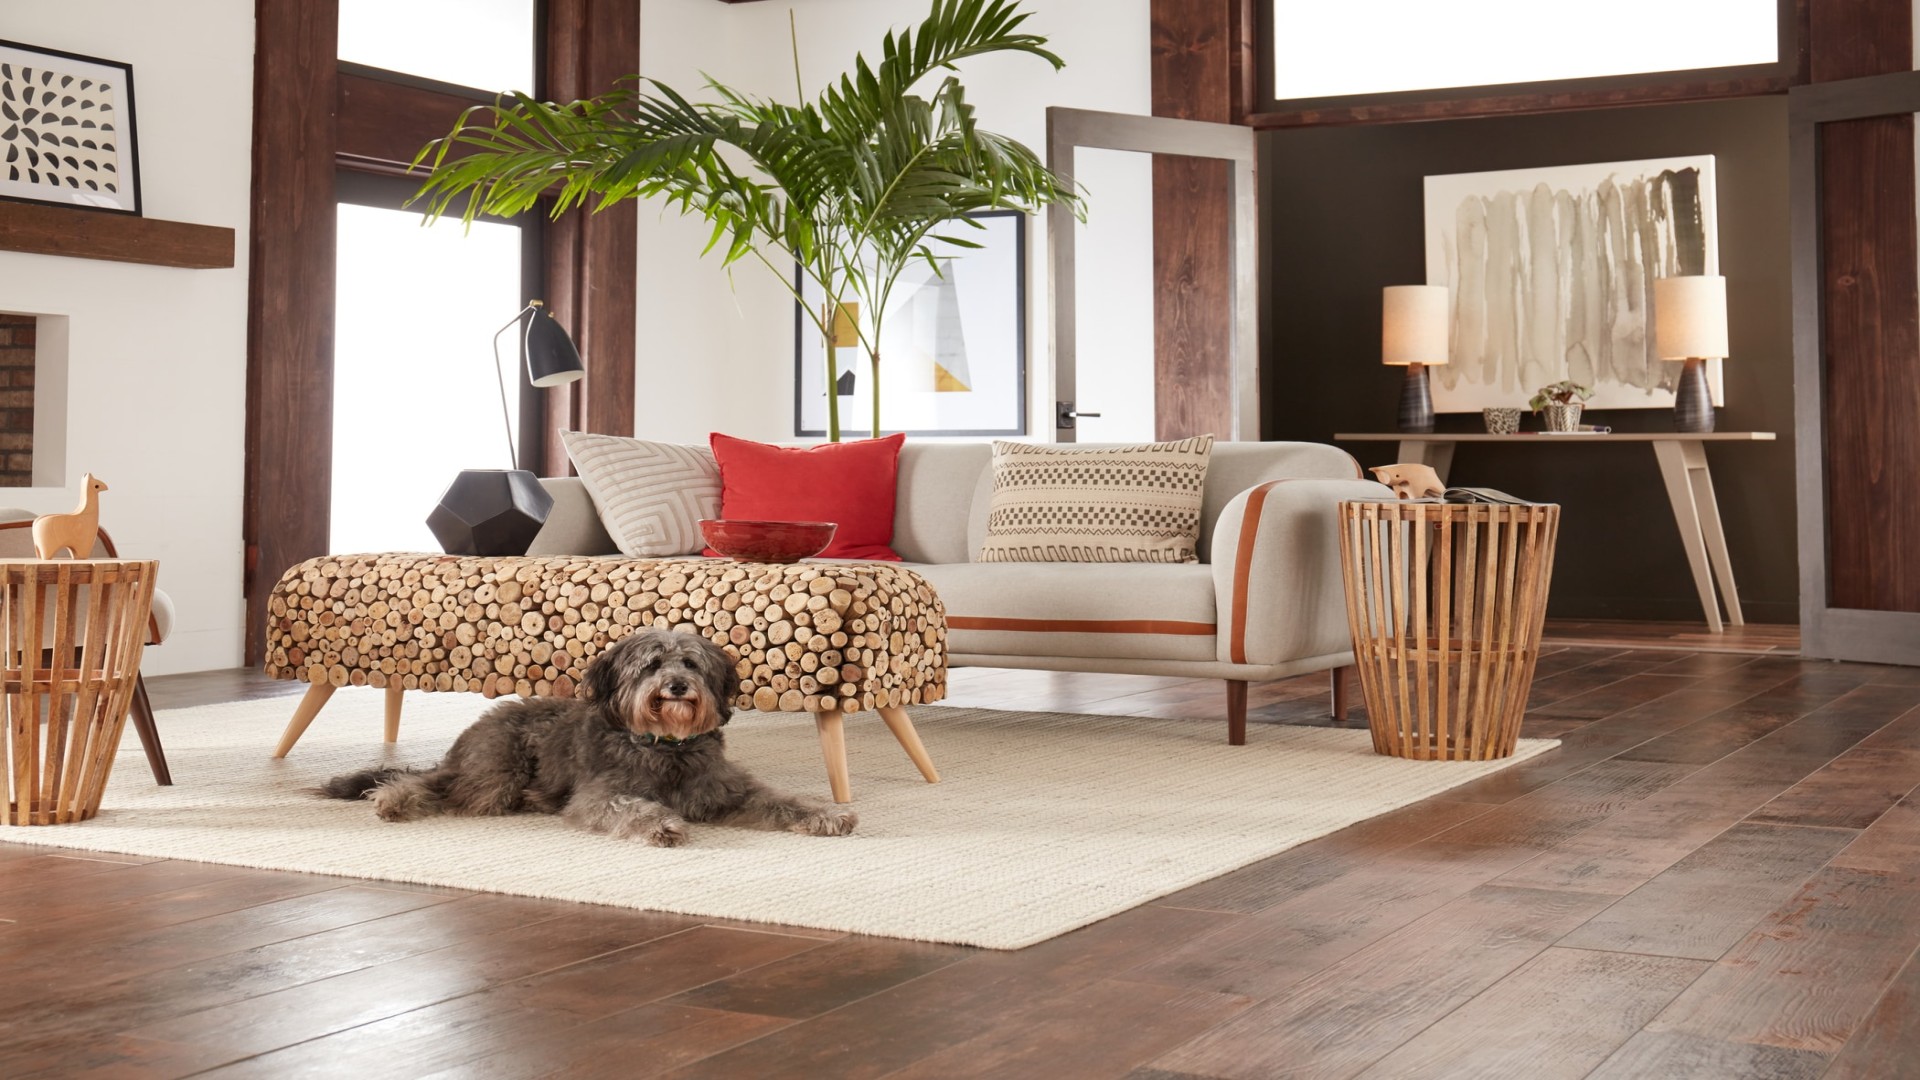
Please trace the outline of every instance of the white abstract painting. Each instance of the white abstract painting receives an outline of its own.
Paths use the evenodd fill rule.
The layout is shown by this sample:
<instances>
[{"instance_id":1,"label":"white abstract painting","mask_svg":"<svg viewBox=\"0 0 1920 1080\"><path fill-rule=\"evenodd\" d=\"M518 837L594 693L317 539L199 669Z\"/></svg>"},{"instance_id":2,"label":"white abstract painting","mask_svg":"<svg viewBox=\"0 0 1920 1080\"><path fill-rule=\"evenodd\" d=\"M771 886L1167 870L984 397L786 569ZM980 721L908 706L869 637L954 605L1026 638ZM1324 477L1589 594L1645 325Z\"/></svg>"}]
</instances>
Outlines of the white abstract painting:
<instances>
[{"instance_id":1,"label":"white abstract painting","mask_svg":"<svg viewBox=\"0 0 1920 1080\"><path fill-rule=\"evenodd\" d=\"M1537 388L1566 378L1594 388L1588 409L1671 408L1681 364L1653 358L1653 280L1664 276L1718 273L1714 157L1702 156L1436 176L1425 178L1427 283L1451 288L1452 319L1450 363L1430 369L1435 410L1473 413L1490 406L1524 406ZM1719 362L1707 364L1714 403L1725 403Z\"/></svg>"}]
</instances>

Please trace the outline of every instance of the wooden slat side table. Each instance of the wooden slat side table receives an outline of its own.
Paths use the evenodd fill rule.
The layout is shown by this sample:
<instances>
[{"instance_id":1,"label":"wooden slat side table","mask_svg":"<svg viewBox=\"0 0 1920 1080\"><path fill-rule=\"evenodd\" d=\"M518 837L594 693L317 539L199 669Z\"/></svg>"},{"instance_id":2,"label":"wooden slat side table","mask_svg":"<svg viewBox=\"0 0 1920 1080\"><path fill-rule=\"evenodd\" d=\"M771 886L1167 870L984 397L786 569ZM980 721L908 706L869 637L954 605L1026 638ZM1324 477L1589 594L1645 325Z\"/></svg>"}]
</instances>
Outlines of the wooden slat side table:
<instances>
[{"instance_id":1,"label":"wooden slat side table","mask_svg":"<svg viewBox=\"0 0 1920 1080\"><path fill-rule=\"evenodd\" d=\"M1376 502L1341 502L1340 552L1353 647L1376 753L1419 760L1484 760L1509 756L1515 748L1539 651L1559 518L1559 507L1551 504L1504 506L1426 501Z\"/></svg>"},{"instance_id":2,"label":"wooden slat side table","mask_svg":"<svg viewBox=\"0 0 1920 1080\"><path fill-rule=\"evenodd\" d=\"M84 821L97 814L135 692L157 575L157 562L109 560L0 561L0 692L4 692L6 720L6 823L13 825L41 825Z\"/></svg>"},{"instance_id":3,"label":"wooden slat side table","mask_svg":"<svg viewBox=\"0 0 1920 1080\"><path fill-rule=\"evenodd\" d=\"M1726 624L1745 625L1705 451L1705 443L1746 443L1775 441L1774 432L1645 432L1602 434L1579 433L1561 434L1526 433L1503 435L1477 433L1389 434L1336 434L1334 439L1343 442L1398 442L1400 462L1424 463L1434 468L1444 483L1457 443L1601 445L1650 445L1656 457L1709 630L1719 634ZM1725 602L1726 616L1724 624L1719 604Z\"/></svg>"}]
</instances>

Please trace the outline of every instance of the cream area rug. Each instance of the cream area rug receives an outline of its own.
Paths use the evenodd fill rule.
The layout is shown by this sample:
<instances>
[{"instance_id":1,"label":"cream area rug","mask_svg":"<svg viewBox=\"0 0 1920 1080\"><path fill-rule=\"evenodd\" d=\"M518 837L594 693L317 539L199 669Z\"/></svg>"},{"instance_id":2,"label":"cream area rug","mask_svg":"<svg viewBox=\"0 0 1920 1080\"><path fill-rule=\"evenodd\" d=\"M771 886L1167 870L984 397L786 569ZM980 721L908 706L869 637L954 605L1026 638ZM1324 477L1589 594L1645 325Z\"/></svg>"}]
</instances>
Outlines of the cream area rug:
<instances>
[{"instance_id":1,"label":"cream area rug","mask_svg":"<svg viewBox=\"0 0 1920 1080\"><path fill-rule=\"evenodd\" d=\"M158 718L176 786L155 786L132 732L126 735L98 818L61 826L0 827L1 841L399 881L1005 949L1033 944L1503 768L1557 745L1551 740L1523 740L1514 758L1491 763L1425 763L1376 756L1365 730L1258 726L1245 747L1227 746L1220 723L925 707L913 715L944 782L926 785L876 715L849 716L847 736L859 827L851 837L825 838L694 825L688 845L670 850L579 833L548 814L384 824L365 803L321 799L303 791L333 775L384 761L429 764L487 704L468 694L409 694L397 748L381 744L383 692L351 688L337 695L285 761L268 757L297 699L289 698L162 712ZM805 714L742 713L727 727L729 753L774 787L826 796L826 780L813 723Z\"/></svg>"}]
</instances>

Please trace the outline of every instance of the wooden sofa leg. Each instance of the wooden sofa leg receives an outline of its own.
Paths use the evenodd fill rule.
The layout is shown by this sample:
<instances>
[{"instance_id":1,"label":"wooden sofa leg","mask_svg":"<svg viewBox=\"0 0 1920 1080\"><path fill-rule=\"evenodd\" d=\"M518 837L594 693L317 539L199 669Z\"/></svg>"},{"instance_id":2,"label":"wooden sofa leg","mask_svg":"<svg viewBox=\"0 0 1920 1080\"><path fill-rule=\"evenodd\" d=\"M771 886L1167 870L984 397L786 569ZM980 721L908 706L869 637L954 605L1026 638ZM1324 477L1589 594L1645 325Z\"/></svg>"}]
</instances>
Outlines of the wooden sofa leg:
<instances>
[{"instance_id":1,"label":"wooden sofa leg","mask_svg":"<svg viewBox=\"0 0 1920 1080\"><path fill-rule=\"evenodd\" d=\"M1343 722L1347 720L1349 710L1351 665L1332 669L1331 674L1332 694L1331 715L1334 720Z\"/></svg>"},{"instance_id":2,"label":"wooden sofa leg","mask_svg":"<svg viewBox=\"0 0 1920 1080\"><path fill-rule=\"evenodd\" d=\"M143 676L137 676L130 715L156 783L162 786L171 786L172 782L145 685Z\"/></svg>"},{"instance_id":3,"label":"wooden sofa leg","mask_svg":"<svg viewBox=\"0 0 1920 1080\"><path fill-rule=\"evenodd\" d=\"M1249 685L1246 681L1227 680L1228 726L1229 745L1239 746L1245 745L1247 740L1246 729Z\"/></svg>"},{"instance_id":4,"label":"wooden sofa leg","mask_svg":"<svg viewBox=\"0 0 1920 1080\"><path fill-rule=\"evenodd\" d=\"M312 683L297 708L272 756L276 758L284 758L327 702L336 688L329 682Z\"/></svg>"}]
</instances>

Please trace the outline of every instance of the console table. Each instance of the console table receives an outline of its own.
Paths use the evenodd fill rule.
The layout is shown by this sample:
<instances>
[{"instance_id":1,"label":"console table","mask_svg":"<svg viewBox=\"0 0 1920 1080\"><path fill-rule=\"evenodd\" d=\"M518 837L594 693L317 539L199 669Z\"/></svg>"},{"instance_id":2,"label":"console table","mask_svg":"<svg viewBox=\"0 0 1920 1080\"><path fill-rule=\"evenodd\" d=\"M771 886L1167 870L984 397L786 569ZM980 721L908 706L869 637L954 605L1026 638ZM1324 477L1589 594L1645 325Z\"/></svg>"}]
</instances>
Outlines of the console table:
<instances>
[{"instance_id":1,"label":"console table","mask_svg":"<svg viewBox=\"0 0 1920 1080\"><path fill-rule=\"evenodd\" d=\"M1707 442L1729 443L1774 441L1773 432L1720 432L1700 433L1652 432L1600 434L1584 433L1556 434L1530 433L1499 435L1478 433L1388 434L1336 434L1336 442L1398 442L1400 462L1428 464L1445 480L1457 443L1546 443L1583 446L1624 444L1651 445L1658 462L1710 632L1722 632L1721 601L1726 607L1726 623L1743 626L1744 622L1704 448ZM1716 599L1715 577L1720 589Z\"/></svg>"}]
</instances>

